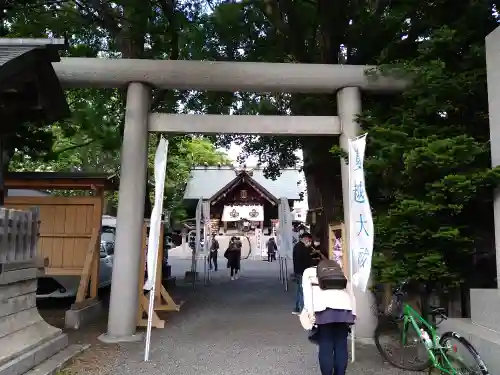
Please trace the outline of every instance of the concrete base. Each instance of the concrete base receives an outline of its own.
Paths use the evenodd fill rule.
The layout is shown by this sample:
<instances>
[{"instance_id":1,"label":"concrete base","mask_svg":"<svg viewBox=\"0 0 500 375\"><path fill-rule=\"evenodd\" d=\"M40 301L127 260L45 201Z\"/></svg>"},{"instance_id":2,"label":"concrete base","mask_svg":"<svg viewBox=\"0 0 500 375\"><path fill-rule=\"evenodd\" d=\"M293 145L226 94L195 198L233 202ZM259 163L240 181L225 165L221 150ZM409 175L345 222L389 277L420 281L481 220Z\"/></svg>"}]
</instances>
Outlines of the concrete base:
<instances>
[{"instance_id":1,"label":"concrete base","mask_svg":"<svg viewBox=\"0 0 500 375\"><path fill-rule=\"evenodd\" d=\"M440 332L453 331L458 333L471 342L478 352L492 374L500 373L500 290L496 289L470 289L471 313L471 319L449 319L443 322L439 327Z\"/></svg>"},{"instance_id":2,"label":"concrete base","mask_svg":"<svg viewBox=\"0 0 500 375\"><path fill-rule=\"evenodd\" d=\"M184 280L187 282L199 281L199 273L197 272L190 271L186 271L185 274Z\"/></svg>"},{"instance_id":3,"label":"concrete base","mask_svg":"<svg viewBox=\"0 0 500 375\"><path fill-rule=\"evenodd\" d=\"M453 331L458 333L472 343L472 345L476 348L491 374L495 374L500 372L500 332L495 331L474 323L469 319L463 319L453 318L445 321L439 326L439 330L442 334L447 331Z\"/></svg>"},{"instance_id":4,"label":"concrete base","mask_svg":"<svg viewBox=\"0 0 500 375\"><path fill-rule=\"evenodd\" d=\"M70 310L67 310L65 314L65 327L72 329L78 329L82 326L98 318L102 312L102 305L100 301L96 300L92 300L87 302L82 306L77 305L73 305Z\"/></svg>"},{"instance_id":5,"label":"concrete base","mask_svg":"<svg viewBox=\"0 0 500 375\"><path fill-rule=\"evenodd\" d=\"M111 336L106 333L99 336L98 339L100 341L107 344L113 344L123 342L138 342L143 340L143 334L140 333L128 336L122 336L118 337L114 336Z\"/></svg>"},{"instance_id":6,"label":"concrete base","mask_svg":"<svg viewBox=\"0 0 500 375\"><path fill-rule=\"evenodd\" d=\"M500 289L470 289L471 321L474 323L493 330L500 332Z\"/></svg>"},{"instance_id":7,"label":"concrete base","mask_svg":"<svg viewBox=\"0 0 500 375\"><path fill-rule=\"evenodd\" d=\"M354 291L356 302L356 309L357 317L356 321L355 330L356 339L367 339L369 340L373 339L376 326L378 322L377 317L375 316L372 308L375 303L374 297L371 291L363 292L354 287Z\"/></svg>"}]
</instances>

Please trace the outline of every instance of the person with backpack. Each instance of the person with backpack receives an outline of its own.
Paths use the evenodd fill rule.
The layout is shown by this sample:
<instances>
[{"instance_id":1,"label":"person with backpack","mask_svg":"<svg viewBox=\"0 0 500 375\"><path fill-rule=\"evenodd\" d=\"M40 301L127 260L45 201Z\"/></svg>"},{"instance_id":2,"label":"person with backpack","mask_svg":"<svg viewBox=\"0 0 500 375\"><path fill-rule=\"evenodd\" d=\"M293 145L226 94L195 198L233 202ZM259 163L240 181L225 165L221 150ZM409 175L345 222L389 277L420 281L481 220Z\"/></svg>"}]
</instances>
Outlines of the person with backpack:
<instances>
[{"instance_id":1,"label":"person with backpack","mask_svg":"<svg viewBox=\"0 0 500 375\"><path fill-rule=\"evenodd\" d=\"M316 267L310 267L303 272L302 283L304 302L304 307L300 319L303 328L310 331L309 339L318 345L318 356L320 368L322 375L345 375L348 363L348 335L351 327L356 321L356 302L354 297L350 292L351 286L339 264L334 260L322 259Z\"/></svg>"},{"instance_id":2,"label":"person with backpack","mask_svg":"<svg viewBox=\"0 0 500 375\"><path fill-rule=\"evenodd\" d=\"M316 264L312 258L311 253L312 237L310 233L304 232L301 236L299 242L294 246L293 251L293 260L294 276L296 284L296 299L295 308L292 313L296 315L300 314L303 308L304 304L302 285L302 276L304 271L308 268Z\"/></svg>"},{"instance_id":3,"label":"person with backpack","mask_svg":"<svg viewBox=\"0 0 500 375\"><path fill-rule=\"evenodd\" d=\"M208 259L210 271L214 268L215 271L219 270L218 269L218 255L219 243L216 238L215 234L213 234L209 251L210 251Z\"/></svg>"}]
</instances>

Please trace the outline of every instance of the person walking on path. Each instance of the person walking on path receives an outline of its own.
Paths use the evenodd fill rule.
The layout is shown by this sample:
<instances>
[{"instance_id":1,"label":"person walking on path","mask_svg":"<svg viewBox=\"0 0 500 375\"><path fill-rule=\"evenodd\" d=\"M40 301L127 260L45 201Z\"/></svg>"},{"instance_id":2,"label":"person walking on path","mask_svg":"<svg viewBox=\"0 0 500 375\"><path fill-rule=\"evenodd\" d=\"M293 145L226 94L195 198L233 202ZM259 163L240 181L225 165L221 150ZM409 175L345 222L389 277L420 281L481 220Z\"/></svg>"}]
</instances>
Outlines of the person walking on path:
<instances>
[{"instance_id":1,"label":"person walking on path","mask_svg":"<svg viewBox=\"0 0 500 375\"><path fill-rule=\"evenodd\" d=\"M214 269L216 272L218 269L218 250L220 246L218 241L216 238L215 234L213 234L209 251L209 255L208 259L209 265L210 270Z\"/></svg>"},{"instance_id":2,"label":"person walking on path","mask_svg":"<svg viewBox=\"0 0 500 375\"><path fill-rule=\"evenodd\" d=\"M268 241L266 245L267 247L268 262L273 262L275 259L276 261L276 255L277 245L273 236Z\"/></svg>"},{"instance_id":3,"label":"person walking on path","mask_svg":"<svg viewBox=\"0 0 500 375\"><path fill-rule=\"evenodd\" d=\"M304 299L304 308L300 318L303 328L310 331L309 339L318 345L318 357L321 375L345 375L348 364L348 334L356 319L356 302L354 297L348 292L350 285L348 281L345 289L321 289L318 282L317 267L312 267L305 270L302 277L302 283Z\"/></svg>"},{"instance_id":4,"label":"person walking on path","mask_svg":"<svg viewBox=\"0 0 500 375\"><path fill-rule=\"evenodd\" d=\"M312 258L311 253L312 237L310 233L304 232L301 236L299 242L294 246L293 251L293 260L294 276L296 284L296 300L295 307L293 314L297 315L301 313L304 305L304 301L302 285L302 276L304 271L315 264Z\"/></svg>"},{"instance_id":5,"label":"person walking on path","mask_svg":"<svg viewBox=\"0 0 500 375\"><path fill-rule=\"evenodd\" d=\"M230 241L229 245L224 254L224 256L228 261L228 268L230 268L230 274L231 280L238 279L238 273L240 269L241 254L241 250L242 244L236 237L232 237Z\"/></svg>"}]
</instances>

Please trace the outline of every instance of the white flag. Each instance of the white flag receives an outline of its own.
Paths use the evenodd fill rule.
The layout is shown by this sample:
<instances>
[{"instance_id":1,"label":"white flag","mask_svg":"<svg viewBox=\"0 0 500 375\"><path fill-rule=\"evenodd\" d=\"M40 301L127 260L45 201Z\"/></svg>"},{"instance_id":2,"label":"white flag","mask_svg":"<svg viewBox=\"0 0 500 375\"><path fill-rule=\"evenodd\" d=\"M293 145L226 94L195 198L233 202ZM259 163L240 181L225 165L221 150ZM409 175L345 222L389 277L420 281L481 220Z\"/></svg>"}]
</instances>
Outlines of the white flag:
<instances>
[{"instance_id":1,"label":"white flag","mask_svg":"<svg viewBox=\"0 0 500 375\"><path fill-rule=\"evenodd\" d=\"M151 290L155 282L159 242L159 238L161 230L161 217L163 210L164 188L165 184L168 148L168 141L163 138L162 137L157 148L155 156L154 174L155 184L155 199L150 221L150 228L147 249L147 264L148 278L144 286L144 290Z\"/></svg>"},{"instance_id":2,"label":"white flag","mask_svg":"<svg viewBox=\"0 0 500 375\"><path fill-rule=\"evenodd\" d=\"M282 197L280 199L279 212L278 210L279 221L278 246L280 255L288 258L289 259L293 259L293 233L292 216L288 201L288 199Z\"/></svg>"},{"instance_id":3,"label":"white flag","mask_svg":"<svg viewBox=\"0 0 500 375\"><path fill-rule=\"evenodd\" d=\"M371 209L365 187L364 164L364 156L366 144L366 134L365 134L349 142L349 186L350 192L349 247L352 264L352 283L362 291L366 291L370 275L372 259L374 238L374 229Z\"/></svg>"}]
</instances>

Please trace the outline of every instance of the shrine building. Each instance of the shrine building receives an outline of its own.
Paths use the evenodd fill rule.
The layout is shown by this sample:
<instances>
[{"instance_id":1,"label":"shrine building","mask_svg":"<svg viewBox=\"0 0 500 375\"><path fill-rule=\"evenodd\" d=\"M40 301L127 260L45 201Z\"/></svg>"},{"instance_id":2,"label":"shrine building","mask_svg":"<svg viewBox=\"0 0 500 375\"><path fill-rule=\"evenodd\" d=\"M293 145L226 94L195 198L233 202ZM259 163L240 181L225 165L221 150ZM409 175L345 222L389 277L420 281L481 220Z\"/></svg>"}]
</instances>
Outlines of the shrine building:
<instances>
[{"instance_id":1,"label":"shrine building","mask_svg":"<svg viewBox=\"0 0 500 375\"><path fill-rule=\"evenodd\" d=\"M206 167L197 167L193 169L184 194L184 204L188 212L189 217L194 217L197 204L200 198L210 202L210 214L212 231L221 234L229 234L244 231L252 231L256 228L262 228L265 234L271 234L273 226L278 222L278 208L280 198L287 198L291 209L296 201L301 199L302 194L306 188L299 169L282 169L279 177L275 180L269 179L264 176L264 170L259 168L241 168L229 166Z\"/></svg>"}]
</instances>

